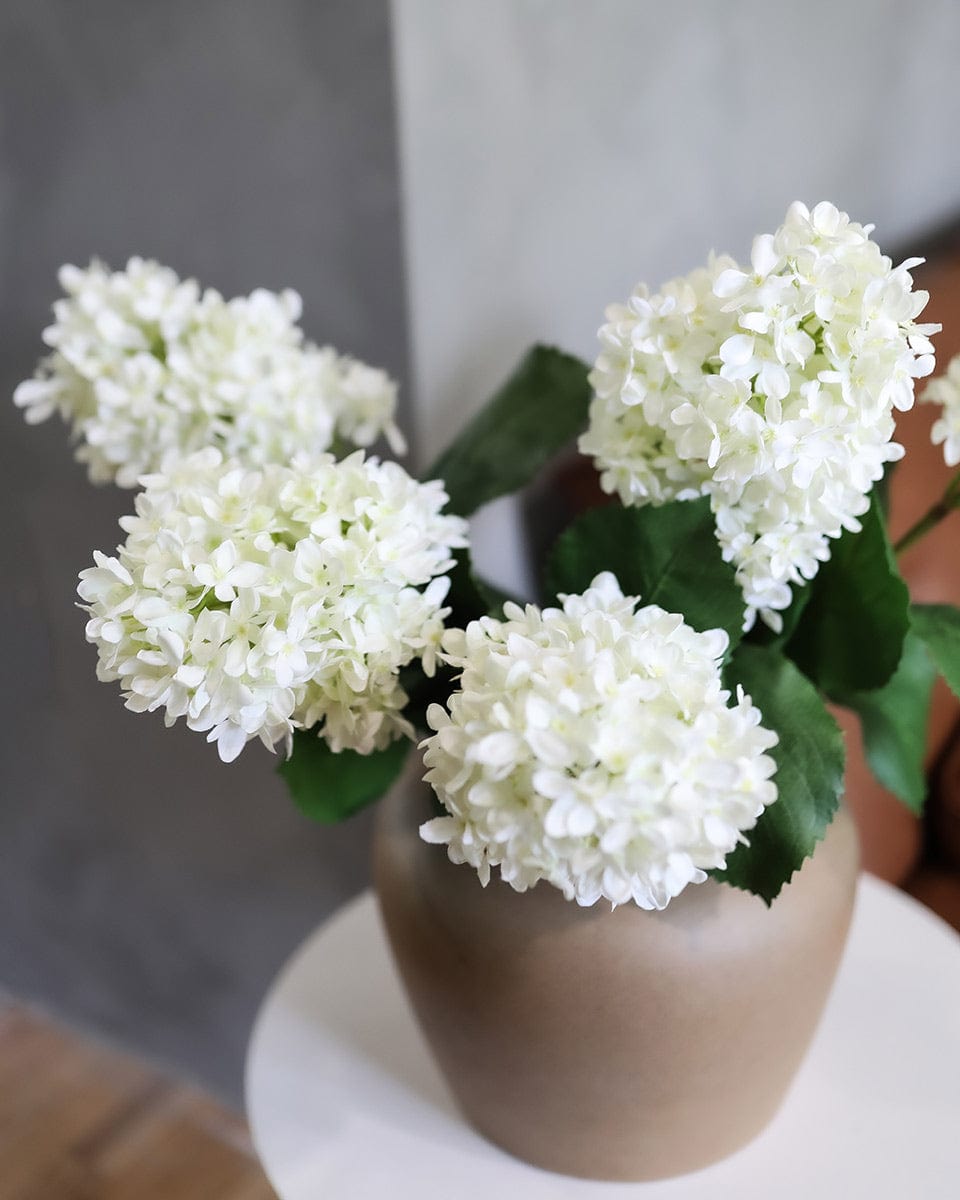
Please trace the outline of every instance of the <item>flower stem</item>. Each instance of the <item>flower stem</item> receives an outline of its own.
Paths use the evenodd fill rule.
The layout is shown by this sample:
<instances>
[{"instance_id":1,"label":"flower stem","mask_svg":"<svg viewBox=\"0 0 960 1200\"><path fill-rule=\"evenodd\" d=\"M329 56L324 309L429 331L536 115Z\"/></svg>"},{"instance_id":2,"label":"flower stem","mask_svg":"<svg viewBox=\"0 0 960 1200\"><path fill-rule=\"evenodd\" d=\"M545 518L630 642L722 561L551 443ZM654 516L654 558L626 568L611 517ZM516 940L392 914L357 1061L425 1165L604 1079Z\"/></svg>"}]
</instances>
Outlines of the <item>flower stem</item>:
<instances>
[{"instance_id":1,"label":"flower stem","mask_svg":"<svg viewBox=\"0 0 960 1200\"><path fill-rule=\"evenodd\" d=\"M900 554L922 538L953 510L960 506L960 472L958 472L947 486L942 497L894 544L894 552Z\"/></svg>"}]
</instances>

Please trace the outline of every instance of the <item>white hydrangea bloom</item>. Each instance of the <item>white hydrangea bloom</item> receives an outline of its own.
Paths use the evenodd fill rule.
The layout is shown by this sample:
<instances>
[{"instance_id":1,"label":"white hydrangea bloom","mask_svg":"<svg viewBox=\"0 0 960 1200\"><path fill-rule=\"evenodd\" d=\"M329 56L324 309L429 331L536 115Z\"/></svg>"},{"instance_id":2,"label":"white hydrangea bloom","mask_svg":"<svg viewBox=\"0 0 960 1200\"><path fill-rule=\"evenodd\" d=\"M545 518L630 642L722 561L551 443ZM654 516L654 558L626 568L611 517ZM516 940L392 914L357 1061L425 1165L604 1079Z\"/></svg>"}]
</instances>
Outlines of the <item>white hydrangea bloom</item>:
<instances>
[{"instance_id":1,"label":"white hydrangea bloom","mask_svg":"<svg viewBox=\"0 0 960 1200\"><path fill-rule=\"evenodd\" d=\"M416 658L432 674L442 632L452 548L465 545L466 522L440 512L447 498L439 481L417 483L397 464L366 460L361 450L338 463L329 455L251 470L209 448L177 462L167 473L144 477L145 490L136 497L136 514L120 521L128 536L114 558L95 553L96 566L81 572L79 594L90 617L86 638L99 646L98 677L121 683L127 708L137 711L164 709L168 725L183 716L191 729L207 732L225 762L233 760L251 737L270 747L289 743L294 729L316 726L335 751L347 748L367 753L412 730L402 713L407 698L396 677L400 668Z\"/></svg>"},{"instance_id":2,"label":"white hydrangea bloom","mask_svg":"<svg viewBox=\"0 0 960 1200\"><path fill-rule=\"evenodd\" d=\"M261 289L229 302L213 289L201 293L195 280L180 281L174 273L154 262L133 257L124 271L113 273L96 261L86 271L66 265L58 276L67 296L54 304L55 322L42 335L54 352L41 361L35 377L20 384L13 397L29 421L38 422L57 412L72 425L79 460L86 463L91 480L133 487L144 472L160 470L169 457L182 456L210 445L250 465L290 461L297 452L321 453L341 439L366 447L384 434L396 452L403 451L403 440L393 421L397 388L385 373L306 342L298 325L302 302L293 290L277 294Z\"/></svg>"},{"instance_id":3,"label":"white hydrangea bloom","mask_svg":"<svg viewBox=\"0 0 960 1200\"><path fill-rule=\"evenodd\" d=\"M857 529L873 485L903 450L893 442L895 411L912 407L915 381L934 369L931 336L940 326L915 324L929 296L912 288L912 259L895 268L870 238L871 226L860 226L826 202L811 210L796 202L777 233L756 238L748 269L727 258L712 258L707 268L666 284L656 296L639 286L626 305L611 306L600 334L602 349L590 378L596 393L581 450L596 459L605 491L618 493L624 504L657 504L709 494L724 558L735 565L746 603L746 629L758 614L776 630L795 586L812 578L830 553L829 541L847 528Z\"/></svg>"},{"instance_id":4,"label":"white hydrangea bloom","mask_svg":"<svg viewBox=\"0 0 960 1200\"><path fill-rule=\"evenodd\" d=\"M695 632L679 616L652 605L635 611L637 599L623 596L613 574L598 575L583 596L564 596L562 609L505 604L505 621L486 618L444 635L445 657L463 672L459 689L449 699L449 711L435 704L427 714L434 734L424 742L427 776L448 813L421 826L423 839L447 845L451 860L472 865L486 885L493 865L518 892L544 879L584 906L603 898L616 905L632 900L646 909L662 908L689 883L704 881L706 869L718 868L778 793L771 779L776 764L765 752L777 742L776 735L760 726L761 714L740 689L732 706L719 671L729 641L724 631Z\"/></svg>"},{"instance_id":5,"label":"white hydrangea bloom","mask_svg":"<svg viewBox=\"0 0 960 1200\"><path fill-rule=\"evenodd\" d=\"M941 416L934 422L931 432L932 441L936 445L942 445L946 465L951 468L960 464L960 354L950 361L946 373L933 381L926 387L921 399L942 405Z\"/></svg>"}]
</instances>

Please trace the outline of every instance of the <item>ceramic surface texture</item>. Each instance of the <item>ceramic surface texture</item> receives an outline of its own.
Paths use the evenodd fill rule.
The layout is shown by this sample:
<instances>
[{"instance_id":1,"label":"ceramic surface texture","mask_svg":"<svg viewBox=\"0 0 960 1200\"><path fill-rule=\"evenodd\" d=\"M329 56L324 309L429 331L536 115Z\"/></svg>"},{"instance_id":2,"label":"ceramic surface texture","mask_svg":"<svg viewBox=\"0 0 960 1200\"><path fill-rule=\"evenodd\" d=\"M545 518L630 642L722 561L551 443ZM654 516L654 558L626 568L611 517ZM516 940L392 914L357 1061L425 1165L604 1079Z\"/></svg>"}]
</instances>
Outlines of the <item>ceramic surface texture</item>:
<instances>
[{"instance_id":1,"label":"ceramic surface texture","mask_svg":"<svg viewBox=\"0 0 960 1200\"><path fill-rule=\"evenodd\" d=\"M812 1038L841 957L853 909L858 861L855 829L843 811L816 852L769 910L759 898L713 882L690 887L662 913L647 913L633 906L579 908L546 883L519 895L495 877L484 890L472 868L450 864L444 848L420 842L417 826L430 815L430 800L421 785L407 783L382 804L375 846L375 879L390 941L420 1024L464 1113L482 1134L522 1159L561 1173L594 1179L651 1180L694 1170L728 1155L754 1137L774 1115Z\"/></svg>"}]
</instances>

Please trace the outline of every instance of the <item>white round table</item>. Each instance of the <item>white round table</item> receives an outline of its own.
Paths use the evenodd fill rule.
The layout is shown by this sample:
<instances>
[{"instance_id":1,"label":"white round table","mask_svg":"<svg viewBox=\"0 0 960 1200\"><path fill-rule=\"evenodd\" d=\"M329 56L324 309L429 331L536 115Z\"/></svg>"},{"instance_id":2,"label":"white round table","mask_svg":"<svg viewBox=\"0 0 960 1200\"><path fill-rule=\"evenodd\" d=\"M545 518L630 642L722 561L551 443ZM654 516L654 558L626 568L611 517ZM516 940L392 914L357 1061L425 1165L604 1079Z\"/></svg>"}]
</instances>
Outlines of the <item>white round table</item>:
<instances>
[{"instance_id":1,"label":"white round table","mask_svg":"<svg viewBox=\"0 0 960 1200\"><path fill-rule=\"evenodd\" d=\"M369 892L350 903L311 936L283 969L262 1006L250 1045L247 1066L247 1106L255 1144L280 1200L586 1200L599 1197L609 1200L861 1200L955 1200L960 1194L960 938L916 901L869 877L863 877L849 946L815 1043L782 1109L770 1127L745 1150L704 1171L667 1181L643 1184L591 1183L554 1175L516 1161L475 1134L459 1115L408 1007L385 942L374 898Z\"/></svg>"}]
</instances>

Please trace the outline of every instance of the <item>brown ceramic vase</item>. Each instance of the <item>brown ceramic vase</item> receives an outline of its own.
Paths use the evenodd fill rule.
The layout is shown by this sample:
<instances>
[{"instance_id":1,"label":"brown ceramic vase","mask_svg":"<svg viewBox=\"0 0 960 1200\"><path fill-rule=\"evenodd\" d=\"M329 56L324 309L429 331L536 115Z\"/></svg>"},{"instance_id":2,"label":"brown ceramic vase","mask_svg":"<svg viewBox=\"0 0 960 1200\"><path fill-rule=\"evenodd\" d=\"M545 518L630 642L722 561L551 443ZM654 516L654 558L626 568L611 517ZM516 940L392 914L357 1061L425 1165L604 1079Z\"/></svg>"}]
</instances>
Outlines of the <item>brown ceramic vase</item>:
<instances>
[{"instance_id":1,"label":"brown ceramic vase","mask_svg":"<svg viewBox=\"0 0 960 1200\"><path fill-rule=\"evenodd\" d=\"M548 884L519 895L496 876L484 890L472 868L450 864L445 848L420 841L417 826L432 814L426 788L409 777L382 802L375 841L375 880L388 937L420 1025L462 1110L478 1131L517 1157L554 1172L600 1180L648 1180L690 1172L728 1155L750 1141L774 1116L811 1040L838 966L853 910L858 862L856 834L845 811L832 824L828 836L770 909L755 896L712 882L689 887L660 914L632 906L580 908Z\"/></svg>"}]
</instances>

